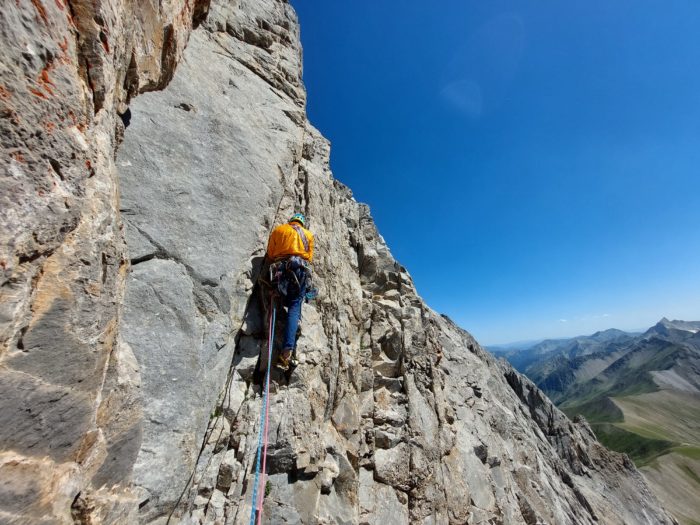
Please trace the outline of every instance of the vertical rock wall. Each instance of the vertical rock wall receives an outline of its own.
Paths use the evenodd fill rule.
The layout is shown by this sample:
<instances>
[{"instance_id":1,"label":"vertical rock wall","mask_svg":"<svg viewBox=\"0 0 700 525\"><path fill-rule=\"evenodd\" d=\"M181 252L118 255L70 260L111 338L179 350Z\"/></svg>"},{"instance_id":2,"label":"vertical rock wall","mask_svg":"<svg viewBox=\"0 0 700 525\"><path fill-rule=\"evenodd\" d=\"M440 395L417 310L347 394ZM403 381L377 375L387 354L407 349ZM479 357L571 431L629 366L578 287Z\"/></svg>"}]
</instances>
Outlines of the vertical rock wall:
<instances>
[{"instance_id":1,"label":"vertical rock wall","mask_svg":"<svg viewBox=\"0 0 700 525\"><path fill-rule=\"evenodd\" d=\"M134 468L134 484L141 489L142 514L146 520L171 509L185 489L209 421L222 394L270 226L277 220L277 208L287 185L296 181L302 150L305 94L301 82L301 51L290 43L299 41L297 20L289 4L276 2L215 3L202 30L193 33L184 58L166 92L146 94L133 106L133 118L119 155L121 205L131 263L121 333L124 346L133 351L140 366L144 414L143 443Z\"/></svg>"},{"instance_id":2,"label":"vertical rock wall","mask_svg":"<svg viewBox=\"0 0 700 525\"><path fill-rule=\"evenodd\" d=\"M41 523L69 522L88 508L93 515L119 514L119 490L104 490L106 501L96 494L91 504L82 499L97 476L97 485L122 486L131 468L105 473L105 456L128 434L133 448L141 418L135 398L137 382L132 356L117 352L119 312L127 266L119 216L114 154L124 128L117 114L124 112L131 97L142 91L164 87L172 75L192 29L206 14L209 0L173 0L168 2L105 0L20 0L4 2L0 15L0 267L0 480L0 522Z\"/></svg>"}]
</instances>

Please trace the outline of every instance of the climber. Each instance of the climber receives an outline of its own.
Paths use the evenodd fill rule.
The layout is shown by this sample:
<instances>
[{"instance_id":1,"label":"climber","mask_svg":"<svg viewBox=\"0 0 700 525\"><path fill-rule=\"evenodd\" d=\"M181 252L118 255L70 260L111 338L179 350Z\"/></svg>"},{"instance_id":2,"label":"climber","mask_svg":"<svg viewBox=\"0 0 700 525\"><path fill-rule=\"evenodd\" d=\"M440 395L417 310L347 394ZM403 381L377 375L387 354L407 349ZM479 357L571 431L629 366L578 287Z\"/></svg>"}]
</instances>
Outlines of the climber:
<instances>
[{"instance_id":1,"label":"climber","mask_svg":"<svg viewBox=\"0 0 700 525\"><path fill-rule=\"evenodd\" d=\"M310 295L311 263L313 257L314 237L312 233L305 228L306 220L303 214L295 213L288 222L277 227L272 231L268 243L266 257L270 264L269 269L270 283L275 294L279 297L281 304L287 308L287 321L285 329L282 350L278 358L277 366L285 370L297 364L294 358L296 343L296 334L301 314L301 309L304 299Z\"/></svg>"}]
</instances>

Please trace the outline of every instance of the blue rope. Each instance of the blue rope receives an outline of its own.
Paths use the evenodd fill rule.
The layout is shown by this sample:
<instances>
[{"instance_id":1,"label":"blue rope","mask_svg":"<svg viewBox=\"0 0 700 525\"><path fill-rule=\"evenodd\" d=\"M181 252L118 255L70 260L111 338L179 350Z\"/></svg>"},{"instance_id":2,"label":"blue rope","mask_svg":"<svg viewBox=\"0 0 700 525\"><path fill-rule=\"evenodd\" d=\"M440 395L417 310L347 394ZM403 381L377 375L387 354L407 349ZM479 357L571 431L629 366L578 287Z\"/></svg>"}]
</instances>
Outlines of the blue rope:
<instances>
[{"instance_id":1,"label":"blue rope","mask_svg":"<svg viewBox=\"0 0 700 525\"><path fill-rule=\"evenodd\" d=\"M265 413L265 409L267 402L269 386L269 378L271 367L275 320L276 320L276 309L274 306L274 299L271 297L271 326L268 347L268 357L267 370L265 380L265 387L263 391L263 397L262 401L257 451L256 470L252 498L252 507L251 512L250 525L255 525L256 511L258 493L259 479L261 467L261 451L262 447Z\"/></svg>"}]
</instances>

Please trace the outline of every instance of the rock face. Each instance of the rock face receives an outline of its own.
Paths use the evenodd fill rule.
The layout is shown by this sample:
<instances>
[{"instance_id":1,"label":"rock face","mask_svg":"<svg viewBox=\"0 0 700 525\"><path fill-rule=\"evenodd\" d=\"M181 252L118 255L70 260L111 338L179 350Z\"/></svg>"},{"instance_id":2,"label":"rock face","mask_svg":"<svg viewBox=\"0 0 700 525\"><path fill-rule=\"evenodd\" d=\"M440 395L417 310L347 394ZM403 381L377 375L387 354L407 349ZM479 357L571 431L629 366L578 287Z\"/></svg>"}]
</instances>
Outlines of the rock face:
<instances>
[{"instance_id":1,"label":"rock face","mask_svg":"<svg viewBox=\"0 0 700 525\"><path fill-rule=\"evenodd\" d=\"M192 30L206 15L209 0L170 0L166 2L113 0L19 0L5 3L0 13L0 166L2 181L0 196L0 522L45 523L67 522L88 512L95 517L133 512L134 502L127 490L131 467L126 460L111 468L107 456L133 457L139 446L142 416L138 394L138 368L126 346L119 346L119 310L128 266L118 210L118 188L113 157L124 128L119 113L128 119L127 104L133 95L167 85ZM89 503L83 497L95 489Z\"/></svg>"},{"instance_id":2,"label":"rock face","mask_svg":"<svg viewBox=\"0 0 700 525\"><path fill-rule=\"evenodd\" d=\"M36 1L14 4L2 14L3 60L3 118L3 267L1 400L0 515L5 522L88 523L243 523L249 521L261 399L256 367L264 364L264 310L256 286L268 231L296 210L304 211L316 236L315 281L321 292L317 300L304 306L299 349L302 363L288 381L276 375L270 400L270 438L264 519L268 523L672 523L629 460L600 446L585 422L572 423L532 384L506 364L493 359L468 334L428 308L417 295L408 272L395 261L368 213L329 172L329 143L306 121L298 23L290 5L280 0L194 2L73 2L69 5ZM37 47L42 31L52 29L63 12L68 56L43 88L43 73L29 69L25 39ZM135 93L165 86L166 90L136 97L115 166L112 160L123 128L118 116ZM37 137L45 116L59 111L66 119ZM198 22L185 51L188 30Z\"/></svg>"}]
</instances>

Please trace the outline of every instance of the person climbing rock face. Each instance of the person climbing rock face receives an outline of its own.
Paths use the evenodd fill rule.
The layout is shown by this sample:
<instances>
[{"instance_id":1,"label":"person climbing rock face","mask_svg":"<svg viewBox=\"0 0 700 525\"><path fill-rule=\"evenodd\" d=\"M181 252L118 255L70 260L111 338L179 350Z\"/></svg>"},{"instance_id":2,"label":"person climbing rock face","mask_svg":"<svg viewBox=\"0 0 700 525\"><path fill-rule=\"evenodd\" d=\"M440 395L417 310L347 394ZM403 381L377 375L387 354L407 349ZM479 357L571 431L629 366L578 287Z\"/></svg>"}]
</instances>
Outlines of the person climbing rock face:
<instances>
[{"instance_id":1,"label":"person climbing rock face","mask_svg":"<svg viewBox=\"0 0 700 525\"><path fill-rule=\"evenodd\" d=\"M290 365L295 365L294 356L296 345L296 334L301 315L302 304L310 287L311 269L310 264L313 258L314 242L314 235L305 228L306 220L303 214L295 213L286 224L279 225L272 232L268 241L267 258L271 261L270 268L270 281L283 306L287 308L287 323L284 330L283 349L280 354L277 363L280 368L289 369Z\"/></svg>"}]
</instances>

